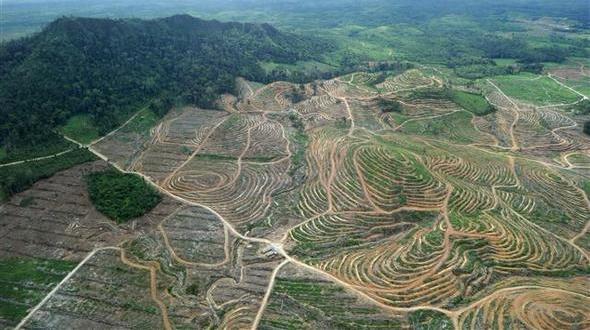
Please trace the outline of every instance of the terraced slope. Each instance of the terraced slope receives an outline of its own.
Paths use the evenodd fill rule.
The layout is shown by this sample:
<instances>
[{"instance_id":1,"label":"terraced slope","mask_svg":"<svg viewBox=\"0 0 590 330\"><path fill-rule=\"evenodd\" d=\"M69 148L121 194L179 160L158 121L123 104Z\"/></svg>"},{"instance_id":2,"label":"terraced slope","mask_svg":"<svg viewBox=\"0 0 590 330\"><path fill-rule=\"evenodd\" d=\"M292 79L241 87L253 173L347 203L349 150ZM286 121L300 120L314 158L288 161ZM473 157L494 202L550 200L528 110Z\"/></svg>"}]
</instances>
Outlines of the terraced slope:
<instances>
[{"instance_id":1,"label":"terraced slope","mask_svg":"<svg viewBox=\"0 0 590 330\"><path fill-rule=\"evenodd\" d=\"M123 128L89 148L122 171L139 173L178 205L156 224L114 247L92 251L82 264L21 323L25 327L62 327L69 324L121 327L290 329L294 328L415 328L426 327L468 329L582 329L590 327L590 202L588 198L590 139L580 131L584 117L570 113L571 107L588 96L567 88L567 79L555 84L568 103L551 99L535 102L514 97L499 80L482 80L475 86L452 86L457 89L480 92L496 110L480 117L443 96L449 82L432 68L421 68L375 80L374 74L360 72L331 80L302 85L279 82L264 86L238 79L238 95L225 95L220 102L225 111L186 108L173 110L146 135ZM132 300L116 295L128 291Z\"/></svg>"}]
</instances>

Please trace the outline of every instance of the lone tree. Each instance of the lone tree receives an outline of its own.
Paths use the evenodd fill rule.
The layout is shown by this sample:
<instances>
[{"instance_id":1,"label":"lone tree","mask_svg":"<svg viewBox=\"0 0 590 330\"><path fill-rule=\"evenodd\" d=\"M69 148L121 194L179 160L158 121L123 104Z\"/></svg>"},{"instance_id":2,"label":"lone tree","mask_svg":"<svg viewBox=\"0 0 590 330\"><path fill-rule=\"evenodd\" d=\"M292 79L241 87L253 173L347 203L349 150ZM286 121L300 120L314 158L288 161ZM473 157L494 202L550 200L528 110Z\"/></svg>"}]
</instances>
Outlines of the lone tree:
<instances>
[{"instance_id":1,"label":"lone tree","mask_svg":"<svg viewBox=\"0 0 590 330\"><path fill-rule=\"evenodd\" d=\"M590 121L586 121L588 122L585 122L583 130L587 135L590 135Z\"/></svg>"}]
</instances>

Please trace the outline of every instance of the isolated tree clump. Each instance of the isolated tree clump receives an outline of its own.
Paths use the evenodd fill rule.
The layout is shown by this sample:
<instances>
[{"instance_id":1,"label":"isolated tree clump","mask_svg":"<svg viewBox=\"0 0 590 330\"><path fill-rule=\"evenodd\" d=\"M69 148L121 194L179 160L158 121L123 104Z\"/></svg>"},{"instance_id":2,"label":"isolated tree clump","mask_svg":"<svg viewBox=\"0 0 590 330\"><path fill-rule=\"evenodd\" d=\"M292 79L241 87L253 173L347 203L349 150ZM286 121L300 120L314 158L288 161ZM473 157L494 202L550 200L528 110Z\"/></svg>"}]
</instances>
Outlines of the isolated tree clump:
<instances>
[{"instance_id":1,"label":"isolated tree clump","mask_svg":"<svg viewBox=\"0 0 590 330\"><path fill-rule=\"evenodd\" d=\"M156 206L161 200L161 196L154 188L147 184L143 178L133 174L126 174L120 173L114 170L108 170L103 172L91 173L86 178L90 198L97 210L118 223L123 223L131 219L136 218L148 212Z\"/></svg>"}]
</instances>

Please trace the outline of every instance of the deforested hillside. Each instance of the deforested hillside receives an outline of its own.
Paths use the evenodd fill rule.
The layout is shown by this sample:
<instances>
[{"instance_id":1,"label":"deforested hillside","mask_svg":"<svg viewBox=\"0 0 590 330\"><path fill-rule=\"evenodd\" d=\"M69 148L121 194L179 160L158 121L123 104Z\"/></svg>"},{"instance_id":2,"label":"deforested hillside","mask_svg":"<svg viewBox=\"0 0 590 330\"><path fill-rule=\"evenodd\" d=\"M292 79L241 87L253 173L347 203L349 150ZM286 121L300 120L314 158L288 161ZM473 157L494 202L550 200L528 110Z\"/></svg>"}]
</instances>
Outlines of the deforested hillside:
<instances>
[{"instance_id":1,"label":"deforested hillside","mask_svg":"<svg viewBox=\"0 0 590 330\"><path fill-rule=\"evenodd\" d=\"M83 115L101 135L122 122L137 107L155 98L165 99L170 95L196 105L210 105L216 96L231 89L236 75L253 80L263 80L265 74L258 64L261 60L289 63L312 57L319 48L319 42L279 31L267 24L230 23L202 20L185 14L152 20L124 19L119 20L63 17L51 23L41 33L0 45L0 111L3 119L0 125L0 146L9 149L44 141L55 127L63 124L74 115Z\"/></svg>"}]
</instances>

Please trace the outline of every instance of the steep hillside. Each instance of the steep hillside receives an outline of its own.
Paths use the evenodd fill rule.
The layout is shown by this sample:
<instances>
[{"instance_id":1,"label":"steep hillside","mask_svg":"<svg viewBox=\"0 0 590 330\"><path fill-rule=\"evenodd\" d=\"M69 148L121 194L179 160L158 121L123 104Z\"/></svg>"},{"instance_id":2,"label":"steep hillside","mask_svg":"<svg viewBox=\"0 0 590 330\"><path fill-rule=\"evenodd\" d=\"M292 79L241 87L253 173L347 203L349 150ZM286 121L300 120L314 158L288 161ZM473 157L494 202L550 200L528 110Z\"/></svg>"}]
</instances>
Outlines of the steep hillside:
<instances>
[{"instance_id":1,"label":"steep hillside","mask_svg":"<svg viewBox=\"0 0 590 330\"><path fill-rule=\"evenodd\" d=\"M132 111L150 99L165 98L169 95L179 96L185 101L203 106L210 105L217 94L229 91L236 76L242 76L252 80L264 80L264 71L257 65L261 60L288 63L311 58L320 48L319 42L281 32L266 24L228 23L202 20L185 14L167 18L151 20L126 19L122 20L79 18L60 18L49 25L39 34L0 45L0 114L4 120L0 124L0 146L9 149L43 141L54 128L75 114L87 114L100 133L104 133L121 122Z\"/></svg>"}]
</instances>

